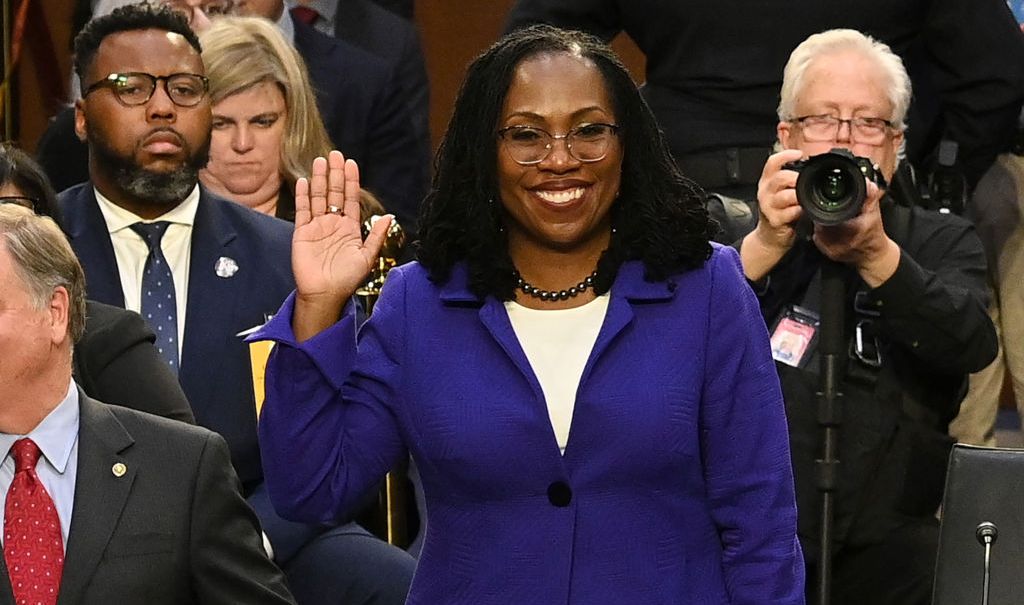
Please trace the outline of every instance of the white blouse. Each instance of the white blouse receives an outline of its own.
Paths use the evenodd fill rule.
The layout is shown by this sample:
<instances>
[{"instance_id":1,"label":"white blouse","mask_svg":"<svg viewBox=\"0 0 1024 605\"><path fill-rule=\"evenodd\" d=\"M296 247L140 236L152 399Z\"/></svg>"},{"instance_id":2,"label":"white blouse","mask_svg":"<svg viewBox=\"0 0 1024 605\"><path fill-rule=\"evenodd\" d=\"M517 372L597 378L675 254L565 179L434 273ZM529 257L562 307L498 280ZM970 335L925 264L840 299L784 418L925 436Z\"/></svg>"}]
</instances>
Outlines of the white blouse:
<instances>
[{"instance_id":1,"label":"white blouse","mask_svg":"<svg viewBox=\"0 0 1024 605\"><path fill-rule=\"evenodd\" d=\"M605 294L582 306L570 309L548 310L531 309L511 301L505 304L513 329L542 389L557 443L563 454L567 443L579 383L607 311L609 296Z\"/></svg>"}]
</instances>

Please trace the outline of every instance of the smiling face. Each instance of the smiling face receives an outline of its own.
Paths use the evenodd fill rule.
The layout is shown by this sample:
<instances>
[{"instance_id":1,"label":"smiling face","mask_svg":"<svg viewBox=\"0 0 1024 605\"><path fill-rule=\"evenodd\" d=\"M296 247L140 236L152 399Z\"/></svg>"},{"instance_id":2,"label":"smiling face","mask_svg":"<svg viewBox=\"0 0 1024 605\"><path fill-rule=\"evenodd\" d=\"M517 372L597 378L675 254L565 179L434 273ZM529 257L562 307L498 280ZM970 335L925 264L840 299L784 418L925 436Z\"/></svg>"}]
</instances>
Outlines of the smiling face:
<instances>
[{"instance_id":1,"label":"smiling face","mask_svg":"<svg viewBox=\"0 0 1024 605\"><path fill-rule=\"evenodd\" d=\"M620 188L623 151L620 138L614 135L604 159L593 162L581 162L570 155L563 139L554 140L550 154L539 163L524 166L513 160L501 138L497 139L498 180L502 206L505 211L510 250L515 261L519 251L538 249L585 253L597 257L608 245L610 234L610 211ZM617 124L612 101L601 73L591 61L565 53L536 55L521 62L516 69L496 129L518 126L536 127L556 136L563 135L580 125L598 123Z\"/></svg>"},{"instance_id":2,"label":"smiling face","mask_svg":"<svg viewBox=\"0 0 1024 605\"><path fill-rule=\"evenodd\" d=\"M76 131L90 143L90 180L111 200L144 217L158 216L181 201L195 184L199 168L205 164L210 138L210 105L207 95L194 107L182 107L174 104L168 96L162 79L147 102L137 106L126 106L118 100L112 88L101 87L88 94L76 104ZM87 87L113 73L142 72L157 76L166 76L177 73L205 74L200 54L180 35L156 29L122 31L109 35L100 45L83 82Z\"/></svg>"},{"instance_id":3,"label":"smiling face","mask_svg":"<svg viewBox=\"0 0 1024 605\"><path fill-rule=\"evenodd\" d=\"M210 162L200 175L203 184L222 196L258 210L273 214L281 182L281 156L287 112L284 96L279 86L272 82L262 82L225 98L213 106L213 117Z\"/></svg>"},{"instance_id":4,"label":"smiling face","mask_svg":"<svg viewBox=\"0 0 1024 605\"><path fill-rule=\"evenodd\" d=\"M806 70L802 87L797 91L794 106L796 116L819 115L830 115L843 119L862 117L892 120L893 107L885 88L887 80L883 69L875 62L855 51L845 51L839 53L821 56L813 61ZM818 142L806 141L799 123L780 122L777 131L780 143L787 149L800 149L809 157L827 152L834 147L846 148L858 156L870 158L879 168L887 182L891 182L896 166L897 154L903 139L903 132L888 129L884 142L876 146L855 142L856 135L852 139L849 123L841 124L834 141Z\"/></svg>"}]
</instances>

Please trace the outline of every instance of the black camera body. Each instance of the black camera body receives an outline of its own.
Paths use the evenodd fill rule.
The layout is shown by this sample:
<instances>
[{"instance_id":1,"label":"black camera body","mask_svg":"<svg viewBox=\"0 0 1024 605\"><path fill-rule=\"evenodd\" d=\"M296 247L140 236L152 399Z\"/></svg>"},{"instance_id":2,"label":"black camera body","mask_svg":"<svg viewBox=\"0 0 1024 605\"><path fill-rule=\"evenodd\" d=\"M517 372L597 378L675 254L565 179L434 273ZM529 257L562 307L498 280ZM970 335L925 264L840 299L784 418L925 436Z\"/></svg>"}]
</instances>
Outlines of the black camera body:
<instances>
[{"instance_id":1,"label":"black camera body","mask_svg":"<svg viewBox=\"0 0 1024 605\"><path fill-rule=\"evenodd\" d=\"M867 196L866 180L870 180L880 187L887 187L883 175L875 169L870 159L858 156L844 148L834 148L827 152L803 160L787 163L782 168L800 172L796 185L797 199L806 214L814 223L824 225L837 225L857 216Z\"/></svg>"}]
</instances>

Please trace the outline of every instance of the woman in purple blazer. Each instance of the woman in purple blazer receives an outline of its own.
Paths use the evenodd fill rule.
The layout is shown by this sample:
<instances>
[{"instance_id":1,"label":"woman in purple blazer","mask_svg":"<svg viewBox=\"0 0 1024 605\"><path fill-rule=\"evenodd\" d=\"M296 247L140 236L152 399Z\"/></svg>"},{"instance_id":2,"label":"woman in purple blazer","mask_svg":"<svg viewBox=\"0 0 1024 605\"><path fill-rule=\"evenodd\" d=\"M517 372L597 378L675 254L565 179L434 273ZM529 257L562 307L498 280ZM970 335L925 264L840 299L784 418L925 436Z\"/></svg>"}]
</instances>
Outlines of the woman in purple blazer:
<instances>
[{"instance_id":1,"label":"woman in purple blazer","mask_svg":"<svg viewBox=\"0 0 1024 605\"><path fill-rule=\"evenodd\" d=\"M500 41L471 65L439 155L437 174L422 214L418 261L392 271L371 319L357 332L351 297L374 262L388 221L379 221L363 243L358 224L358 168L336 152L314 163L311 179L299 181L293 255L297 291L259 336L280 342L270 362L259 435L271 499L284 517L326 522L344 517L396 462L411 453L423 479L428 517L425 541L408 604L650 604L803 603L803 567L795 531L796 516L784 409L765 328L734 251L709 244L711 228L699 190L677 172L652 117L628 74L609 49L592 37L541 26L519 31Z\"/></svg>"}]
</instances>

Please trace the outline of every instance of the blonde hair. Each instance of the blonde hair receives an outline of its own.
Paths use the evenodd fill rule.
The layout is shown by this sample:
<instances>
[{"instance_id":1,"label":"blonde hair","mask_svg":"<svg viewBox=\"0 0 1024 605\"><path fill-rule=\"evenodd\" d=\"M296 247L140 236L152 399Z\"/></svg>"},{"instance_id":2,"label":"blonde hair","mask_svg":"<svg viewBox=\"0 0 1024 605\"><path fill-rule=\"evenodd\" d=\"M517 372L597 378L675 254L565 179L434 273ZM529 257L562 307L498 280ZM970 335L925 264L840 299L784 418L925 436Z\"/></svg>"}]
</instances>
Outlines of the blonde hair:
<instances>
[{"instance_id":1,"label":"blonde hair","mask_svg":"<svg viewBox=\"0 0 1024 605\"><path fill-rule=\"evenodd\" d=\"M810 65L818 58L848 51L856 52L866 58L874 61L882 70L888 81L885 86L892 109L891 121L895 130L904 130L906 117L911 100L911 82L901 59L885 44L858 31L850 29L834 29L810 36L794 49L784 69L778 114L780 121L795 119L795 103L803 84L803 79Z\"/></svg>"},{"instance_id":2,"label":"blonde hair","mask_svg":"<svg viewBox=\"0 0 1024 605\"><path fill-rule=\"evenodd\" d=\"M317 106L306 67L301 57L271 21L258 17L223 16L213 20L212 26L200 34L202 57L210 83L209 93L213 106L228 97L265 82L276 83L284 96L287 113L281 155L282 178L290 188L299 177L308 176L314 158L327 155L332 147Z\"/></svg>"},{"instance_id":3,"label":"blonde hair","mask_svg":"<svg viewBox=\"0 0 1024 605\"><path fill-rule=\"evenodd\" d=\"M40 310L47 308L57 287L63 287L67 290L69 298L68 332L73 342L78 340L84 331L86 314L84 272L65 235L51 218L35 214L31 209L11 204L0 204L0 240L12 259L15 270L24 283L34 308Z\"/></svg>"}]
</instances>

